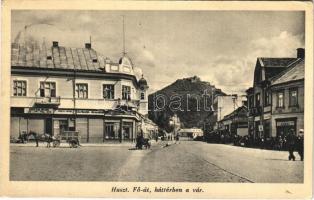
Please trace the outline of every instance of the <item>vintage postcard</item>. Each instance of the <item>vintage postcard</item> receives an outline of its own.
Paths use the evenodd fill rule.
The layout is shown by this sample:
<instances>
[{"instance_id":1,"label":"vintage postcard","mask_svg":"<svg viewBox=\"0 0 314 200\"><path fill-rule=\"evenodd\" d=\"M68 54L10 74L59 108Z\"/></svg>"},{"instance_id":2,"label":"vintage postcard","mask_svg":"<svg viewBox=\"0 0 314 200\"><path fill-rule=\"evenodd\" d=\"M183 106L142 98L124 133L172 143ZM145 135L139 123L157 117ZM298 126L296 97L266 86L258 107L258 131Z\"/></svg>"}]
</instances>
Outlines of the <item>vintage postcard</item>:
<instances>
[{"instance_id":1,"label":"vintage postcard","mask_svg":"<svg viewBox=\"0 0 314 200\"><path fill-rule=\"evenodd\" d=\"M180 198L310 198L312 193L313 89L313 23L312 2L244 2L98 1L4 1L2 7L1 123L2 127L0 196L43 197Z\"/></svg>"}]
</instances>

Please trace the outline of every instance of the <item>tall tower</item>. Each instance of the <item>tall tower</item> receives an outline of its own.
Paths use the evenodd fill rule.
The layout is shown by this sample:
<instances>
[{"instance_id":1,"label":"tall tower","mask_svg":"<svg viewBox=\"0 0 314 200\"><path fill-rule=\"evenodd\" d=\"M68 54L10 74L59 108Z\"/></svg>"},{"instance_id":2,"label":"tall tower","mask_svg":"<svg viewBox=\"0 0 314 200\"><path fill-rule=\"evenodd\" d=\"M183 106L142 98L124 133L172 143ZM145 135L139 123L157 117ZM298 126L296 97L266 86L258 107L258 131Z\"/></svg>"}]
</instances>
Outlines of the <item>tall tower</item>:
<instances>
[{"instance_id":1,"label":"tall tower","mask_svg":"<svg viewBox=\"0 0 314 200\"><path fill-rule=\"evenodd\" d=\"M142 74L142 78L139 80L138 85L139 83L140 99L139 108L139 112L144 115L148 114L148 96L147 91L149 87L148 86L147 82L144 78Z\"/></svg>"}]
</instances>

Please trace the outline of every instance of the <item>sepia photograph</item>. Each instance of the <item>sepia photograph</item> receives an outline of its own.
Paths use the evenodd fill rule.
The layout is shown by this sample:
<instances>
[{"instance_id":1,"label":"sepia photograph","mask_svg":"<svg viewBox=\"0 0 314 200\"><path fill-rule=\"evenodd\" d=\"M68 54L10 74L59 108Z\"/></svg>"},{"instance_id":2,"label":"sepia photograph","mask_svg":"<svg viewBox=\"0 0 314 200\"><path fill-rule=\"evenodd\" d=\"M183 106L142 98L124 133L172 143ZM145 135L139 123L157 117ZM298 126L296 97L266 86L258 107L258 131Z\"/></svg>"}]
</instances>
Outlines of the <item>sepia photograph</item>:
<instances>
[{"instance_id":1,"label":"sepia photograph","mask_svg":"<svg viewBox=\"0 0 314 200\"><path fill-rule=\"evenodd\" d=\"M203 187L188 188L180 187L175 183L207 184L214 183L265 184L297 184L301 187L305 182L305 164L313 161L304 154L306 141L313 139L305 125L307 121L305 117L307 88L305 82L309 80L306 76L307 63L309 49L306 43L306 26L306 10L217 10L111 9L83 9L11 9L10 14L10 36L8 89L9 99L9 118L8 181L16 183L68 182L83 183L117 183L105 189L112 193L204 193ZM136 186L138 182L156 184L150 187ZM126 181L133 186L123 185ZM161 183L174 183L166 186Z\"/></svg>"}]
</instances>

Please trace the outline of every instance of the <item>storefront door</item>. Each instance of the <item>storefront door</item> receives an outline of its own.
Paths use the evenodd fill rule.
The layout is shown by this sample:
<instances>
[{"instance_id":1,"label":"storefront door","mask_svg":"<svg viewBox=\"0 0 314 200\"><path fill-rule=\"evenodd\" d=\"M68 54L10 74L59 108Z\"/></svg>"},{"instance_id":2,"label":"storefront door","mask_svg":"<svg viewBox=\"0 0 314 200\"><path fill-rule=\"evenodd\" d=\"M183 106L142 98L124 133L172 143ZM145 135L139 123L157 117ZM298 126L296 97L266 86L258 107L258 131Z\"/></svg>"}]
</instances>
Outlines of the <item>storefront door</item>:
<instances>
[{"instance_id":1,"label":"storefront door","mask_svg":"<svg viewBox=\"0 0 314 200\"><path fill-rule=\"evenodd\" d=\"M127 139L132 139L133 133L132 135L133 131L133 123L131 122L123 122L123 127L122 131L123 137L122 135L123 139L129 140Z\"/></svg>"},{"instance_id":2,"label":"storefront door","mask_svg":"<svg viewBox=\"0 0 314 200\"><path fill-rule=\"evenodd\" d=\"M47 118L46 120L45 118L45 133L51 135L52 135L52 119L51 118Z\"/></svg>"},{"instance_id":3,"label":"storefront door","mask_svg":"<svg viewBox=\"0 0 314 200\"><path fill-rule=\"evenodd\" d=\"M68 126L68 120L59 120L59 128L60 134L64 132L64 131L68 131L69 127Z\"/></svg>"}]
</instances>

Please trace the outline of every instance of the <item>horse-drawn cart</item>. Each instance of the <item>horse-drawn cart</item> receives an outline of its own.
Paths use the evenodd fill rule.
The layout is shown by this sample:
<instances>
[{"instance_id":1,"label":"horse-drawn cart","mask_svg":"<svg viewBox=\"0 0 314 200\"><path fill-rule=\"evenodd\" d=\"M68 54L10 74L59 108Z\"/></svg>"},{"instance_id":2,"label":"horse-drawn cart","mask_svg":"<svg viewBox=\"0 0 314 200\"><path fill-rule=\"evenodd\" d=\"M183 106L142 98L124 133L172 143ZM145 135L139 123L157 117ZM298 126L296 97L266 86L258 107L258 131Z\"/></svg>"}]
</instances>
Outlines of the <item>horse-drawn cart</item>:
<instances>
[{"instance_id":1,"label":"horse-drawn cart","mask_svg":"<svg viewBox=\"0 0 314 200\"><path fill-rule=\"evenodd\" d=\"M77 148L80 144L80 138L79 131L64 131L55 137L57 138L53 140L53 147L59 147L62 142L65 142L69 144L71 148Z\"/></svg>"}]
</instances>

